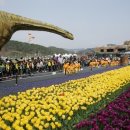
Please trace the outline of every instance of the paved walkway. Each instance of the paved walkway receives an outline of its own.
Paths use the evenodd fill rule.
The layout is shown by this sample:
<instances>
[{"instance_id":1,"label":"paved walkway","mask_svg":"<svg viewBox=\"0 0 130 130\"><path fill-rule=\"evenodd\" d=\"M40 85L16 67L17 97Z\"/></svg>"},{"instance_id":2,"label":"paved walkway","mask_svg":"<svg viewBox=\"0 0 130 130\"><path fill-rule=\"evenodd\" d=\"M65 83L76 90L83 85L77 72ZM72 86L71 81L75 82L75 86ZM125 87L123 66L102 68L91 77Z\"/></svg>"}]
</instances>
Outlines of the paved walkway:
<instances>
[{"instance_id":1,"label":"paved walkway","mask_svg":"<svg viewBox=\"0 0 130 130\"><path fill-rule=\"evenodd\" d=\"M0 82L0 98L4 96L6 96L12 94L16 94L17 92L21 92L34 87L38 88L39 87L44 87L42 86L46 87L54 84L58 84L71 80L78 79L82 78L87 77L94 74L100 73L111 70L120 68L120 66L115 66L117 67L100 68L96 68L91 71L89 68L84 69L78 73L70 75L65 75L62 73L58 73L54 75L52 73L46 74L48 73L44 74L38 75L31 77L29 77L21 79L18 80L18 84L16 87L15 82L15 80L11 80L2 82Z\"/></svg>"}]
</instances>

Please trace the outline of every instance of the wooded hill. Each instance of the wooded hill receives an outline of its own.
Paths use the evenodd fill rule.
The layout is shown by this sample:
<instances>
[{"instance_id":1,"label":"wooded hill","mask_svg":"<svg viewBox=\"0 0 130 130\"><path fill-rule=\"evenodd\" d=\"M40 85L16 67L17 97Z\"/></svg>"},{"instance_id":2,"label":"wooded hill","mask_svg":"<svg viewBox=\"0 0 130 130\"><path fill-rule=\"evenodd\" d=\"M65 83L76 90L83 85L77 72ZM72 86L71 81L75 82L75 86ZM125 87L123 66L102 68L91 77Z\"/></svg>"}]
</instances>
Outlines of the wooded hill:
<instances>
[{"instance_id":1,"label":"wooded hill","mask_svg":"<svg viewBox=\"0 0 130 130\"><path fill-rule=\"evenodd\" d=\"M15 41L12 40L10 41L3 47L1 51L1 55L6 56L15 57L19 57L24 56L22 57L29 56L43 56L55 54L55 53L57 54L61 53L60 54L68 53L69 52L61 48L51 47L47 47L40 45L35 44L31 44L23 42Z\"/></svg>"}]
</instances>

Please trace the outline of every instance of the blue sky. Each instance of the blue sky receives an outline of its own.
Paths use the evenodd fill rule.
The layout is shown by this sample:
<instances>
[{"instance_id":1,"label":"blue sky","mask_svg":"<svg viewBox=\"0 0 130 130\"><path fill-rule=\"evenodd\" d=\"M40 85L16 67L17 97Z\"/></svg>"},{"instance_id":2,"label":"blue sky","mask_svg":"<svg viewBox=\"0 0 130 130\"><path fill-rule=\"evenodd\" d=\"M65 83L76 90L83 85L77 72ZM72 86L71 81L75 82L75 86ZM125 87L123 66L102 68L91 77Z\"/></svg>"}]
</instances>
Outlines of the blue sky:
<instances>
[{"instance_id":1,"label":"blue sky","mask_svg":"<svg viewBox=\"0 0 130 130\"><path fill-rule=\"evenodd\" d=\"M130 39L130 0L0 0L0 10L2 10L20 15L45 22L47 22L58 26L69 31L70 32L74 34L75 39L71 41L60 36L52 33L36 31L19 31L14 34L12 38L14 40L16 40L26 42L28 41L28 33L30 33L36 38L30 42L35 43L46 46L54 46L64 48L90 48L100 46L105 46L105 45L110 43L117 44L121 44L125 41Z\"/></svg>"}]
</instances>

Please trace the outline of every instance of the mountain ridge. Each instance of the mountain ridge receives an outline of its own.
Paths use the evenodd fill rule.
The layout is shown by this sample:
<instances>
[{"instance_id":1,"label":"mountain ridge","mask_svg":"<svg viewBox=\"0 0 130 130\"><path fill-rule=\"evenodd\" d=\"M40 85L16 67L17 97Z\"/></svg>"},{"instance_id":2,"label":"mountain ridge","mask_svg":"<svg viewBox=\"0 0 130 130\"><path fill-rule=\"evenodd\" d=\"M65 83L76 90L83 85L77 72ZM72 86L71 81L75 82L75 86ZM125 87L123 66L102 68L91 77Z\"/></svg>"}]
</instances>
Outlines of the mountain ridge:
<instances>
[{"instance_id":1,"label":"mountain ridge","mask_svg":"<svg viewBox=\"0 0 130 130\"><path fill-rule=\"evenodd\" d=\"M41 45L26 43L27 42L23 42L11 40L2 48L1 53L2 56L19 57L24 56L41 56L52 55L56 53L61 54L68 53L70 52L62 48L58 48L53 46L54 47L50 46L52 47L46 47Z\"/></svg>"}]
</instances>

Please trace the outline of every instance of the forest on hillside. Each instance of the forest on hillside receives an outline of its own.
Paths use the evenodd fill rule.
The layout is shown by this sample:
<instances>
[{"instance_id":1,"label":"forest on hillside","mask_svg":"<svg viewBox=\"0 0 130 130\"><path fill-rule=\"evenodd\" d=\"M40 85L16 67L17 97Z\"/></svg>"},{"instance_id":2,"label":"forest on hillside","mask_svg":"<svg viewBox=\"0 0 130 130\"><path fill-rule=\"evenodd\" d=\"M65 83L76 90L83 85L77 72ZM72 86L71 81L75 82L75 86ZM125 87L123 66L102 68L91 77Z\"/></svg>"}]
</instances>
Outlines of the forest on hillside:
<instances>
[{"instance_id":1,"label":"forest on hillside","mask_svg":"<svg viewBox=\"0 0 130 130\"><path fill-rule=\"evenodd\" d=\"M35 44L31 44L23 42L15 41L12 40L10 41L2 48L1 53L2 56L18 57L25 56L43 56L55 54L55 53L57 54L61 53L60 54L68 53L68 51L61 48L51 47L47 47L40 45Z\"/></svg>"}]
</instances>

